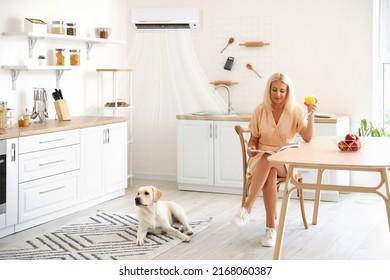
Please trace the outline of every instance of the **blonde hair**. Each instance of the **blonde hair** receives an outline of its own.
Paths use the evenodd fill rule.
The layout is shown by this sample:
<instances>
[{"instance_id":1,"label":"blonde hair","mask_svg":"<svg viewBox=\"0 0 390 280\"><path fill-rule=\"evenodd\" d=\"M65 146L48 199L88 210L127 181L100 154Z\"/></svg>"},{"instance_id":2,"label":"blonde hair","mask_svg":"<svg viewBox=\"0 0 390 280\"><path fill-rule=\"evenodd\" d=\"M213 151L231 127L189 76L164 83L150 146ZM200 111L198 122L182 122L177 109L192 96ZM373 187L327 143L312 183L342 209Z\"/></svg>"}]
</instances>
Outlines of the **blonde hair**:
<instances>
[{"instance_id":1,"label":"blonde hair","mask_svg":"<svg viewBox=\"0 0 390 280\"><path fill-rule=\"evenodd\" d=\"M294 109L296 101L295 92L293 85L293 83L289 76L283 73L274 73L274 74L270 76L266 85L263 98L263 104L265 108L271 111L272 111L272 105L273 105L270 92L271 92L271 86L274 81L280 81L287 85L287 93L286 97L285 106L284 104L286 110L291 112Z\"/></svg>"}]
</instances>

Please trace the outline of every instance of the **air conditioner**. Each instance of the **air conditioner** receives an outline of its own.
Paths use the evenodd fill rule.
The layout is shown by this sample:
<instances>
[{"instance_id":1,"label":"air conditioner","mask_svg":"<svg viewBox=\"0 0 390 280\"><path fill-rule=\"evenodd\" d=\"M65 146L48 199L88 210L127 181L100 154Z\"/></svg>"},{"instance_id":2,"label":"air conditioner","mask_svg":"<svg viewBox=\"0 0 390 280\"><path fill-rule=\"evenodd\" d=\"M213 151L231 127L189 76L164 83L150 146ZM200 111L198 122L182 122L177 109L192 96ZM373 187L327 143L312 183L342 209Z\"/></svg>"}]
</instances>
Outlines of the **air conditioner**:
<instances>
[{"instance_id":1,"label":"air conditioner","mask_svg":"<svg viewBox=\"0 0 390 280\"><path fill-rule=\"evenodd\" d=\"M131 21L137 29L184 29L201 30L200 8L190 8L184 7L182 8L133 8L131 12Z\"/></svg>"}]
</instances>

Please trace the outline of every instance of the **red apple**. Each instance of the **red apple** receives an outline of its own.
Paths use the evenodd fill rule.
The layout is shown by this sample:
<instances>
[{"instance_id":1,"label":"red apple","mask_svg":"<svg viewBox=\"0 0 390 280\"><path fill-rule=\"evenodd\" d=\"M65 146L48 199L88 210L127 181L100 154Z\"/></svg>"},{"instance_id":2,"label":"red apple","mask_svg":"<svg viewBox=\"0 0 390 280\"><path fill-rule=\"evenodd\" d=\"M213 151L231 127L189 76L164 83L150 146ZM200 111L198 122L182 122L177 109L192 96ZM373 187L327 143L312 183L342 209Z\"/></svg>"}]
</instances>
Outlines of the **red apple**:
<instances>
[{"instance_id":1,"label":"red apple","mask_svg":"<svg viewBox=\"0 0 390 280\"><path fill-rule=\"evenodd\" d=\"M342 140L340 142L339 140L338 147L341 151L347 151L349 148L348 143L347 145L346 141Z\"/></svg>"},{"instance_id":2,"label":"red apple","mask_svg":"<svg viewBox=\"0 0 390 280\"><path fill-rule=\"evenodd\" d=\"M351 134L347 134L345 137L345 141L349 144L353 142L354 141L358 141L359 139L359 138L356 134L350 133Z\"/></svg>"},{"instance_id":3,"label":"red apple","mask_svg":"<svg viewBox=\"0 0 390 280\"><path fill-rule=\"evenodd\" d=\"M356 140L351 141L349 144L348 142L349 151L357 151L359 150L361 146L360 141Z\"/></svg>"}]
</instances>

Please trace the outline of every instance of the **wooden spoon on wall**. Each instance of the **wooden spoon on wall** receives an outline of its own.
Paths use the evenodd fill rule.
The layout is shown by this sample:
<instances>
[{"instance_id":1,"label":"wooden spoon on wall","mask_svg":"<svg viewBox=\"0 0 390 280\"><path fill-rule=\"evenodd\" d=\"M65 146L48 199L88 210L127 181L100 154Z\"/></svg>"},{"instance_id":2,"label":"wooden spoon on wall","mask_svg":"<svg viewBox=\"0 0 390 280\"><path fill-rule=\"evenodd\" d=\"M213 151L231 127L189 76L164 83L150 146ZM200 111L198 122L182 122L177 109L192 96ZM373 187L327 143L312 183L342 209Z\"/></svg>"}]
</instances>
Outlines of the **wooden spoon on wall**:
<instances>
[{"instance_id":1,"label":"wooden spoon on wall","mask_svg":"<svg viewBox=\"0 0 390 280\"><path fill-rule=\"evenodd\" d=\"M251 64L246 64L246 67L247 69L252 71L256 73L256 74L259 78L263 78L262 77L255 69L254 70Z\"/></svg>"},{"instance_id":2,"label":"wooden spoon on wall","mask_svg":"<svg viewBox=\"0 0 390 280\"><path fill-rule=\"evenodd\" d=\"M227 45L219 52L222 53L228 46L234 42L234 38L232 37L230 38L229 39Z\"/></svg>"}]
</instances>

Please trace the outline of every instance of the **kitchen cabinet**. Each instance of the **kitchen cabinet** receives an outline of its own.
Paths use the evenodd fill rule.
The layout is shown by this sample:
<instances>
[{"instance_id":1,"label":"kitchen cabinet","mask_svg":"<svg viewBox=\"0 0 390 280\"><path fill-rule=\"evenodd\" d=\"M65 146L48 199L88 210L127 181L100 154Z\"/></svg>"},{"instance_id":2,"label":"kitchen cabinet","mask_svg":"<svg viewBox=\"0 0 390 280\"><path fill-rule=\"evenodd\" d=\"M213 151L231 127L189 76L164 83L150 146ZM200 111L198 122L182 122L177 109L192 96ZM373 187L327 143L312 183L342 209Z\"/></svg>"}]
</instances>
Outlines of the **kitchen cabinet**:
<instances>
[{"instance_id":1,"label":"kitchen cabinet","mask_svg":"<svg viewBox=\"0 0 390 280\"><path fill-rule=\"evenodd\" d=\"M242 125L246 124L242 122L220 121L205 121L179 120L177 133L178 153L178 179L179 189L184 190L191 190L217 192L238 193L242 187L242 172L241 153L239 148L240 144L239 139L235 132L234 127L237 123ZM238 147L236 149L231 147Z\"/></svg>"},{"instance_id":2,"label":"kitchen cabinet","mask_svg":"<svg viewBox=\"0 0 390 280\"><path fill-rule=\"evenodd\" d=\"M74 205L78 202L78 193L80 186L80 129L67 131L43 134L23 137L19 138L19 177L18 222L22 223Z\"/></svg>"},{"instance_id":3,"label":"kitchen cabinet","mask_svg":"<svg viewBox=\"0 0 390 280\"><path fill-rule=\"evenodd\" d=\"M69 122L59 122L55 120L51 120L25 128L13 127L4 131L0 136L0 143L6 142L7 180L7 196L6 213L0 215L0 238L75 212L124 195L127 184L127 148L126 144L127 128L127 118L121 117L83 116L74 118Z\"/></svg>"},{"instance_id":4,"label":"kitchen cabinet","mask_svg":"<svg viewBox=\"0 0 390 280\"><path fill-rule=\"evenodd\" d=\"M81 192L81 199L85 201L118 191L127 187L127 152L123 152L127 150L127 127L125 122L86 128L81 130L81 149L83 177L83 182Z\"/></svg>"}]
</instances>

